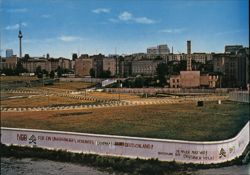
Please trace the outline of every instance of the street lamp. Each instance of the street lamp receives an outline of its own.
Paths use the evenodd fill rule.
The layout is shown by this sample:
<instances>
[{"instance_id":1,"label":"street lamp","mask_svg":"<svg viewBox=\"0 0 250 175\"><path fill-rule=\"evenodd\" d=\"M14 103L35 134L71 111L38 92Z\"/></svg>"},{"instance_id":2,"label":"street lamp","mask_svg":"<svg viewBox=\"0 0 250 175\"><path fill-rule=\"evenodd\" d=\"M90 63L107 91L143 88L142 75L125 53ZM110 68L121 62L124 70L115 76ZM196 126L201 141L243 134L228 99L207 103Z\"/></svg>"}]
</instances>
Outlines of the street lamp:
<instances>
[{"instance_id":1,"label":"street lamp","mask_svg":"<svg viewBox=\"0 0 250 175\"><path fill-rule=\"evenodd\" d=\"M119 79L118 86L118 90L119 102L120 100L120 92L119 88L122 88L122 84Z\"/></svg>"}]
</instances>

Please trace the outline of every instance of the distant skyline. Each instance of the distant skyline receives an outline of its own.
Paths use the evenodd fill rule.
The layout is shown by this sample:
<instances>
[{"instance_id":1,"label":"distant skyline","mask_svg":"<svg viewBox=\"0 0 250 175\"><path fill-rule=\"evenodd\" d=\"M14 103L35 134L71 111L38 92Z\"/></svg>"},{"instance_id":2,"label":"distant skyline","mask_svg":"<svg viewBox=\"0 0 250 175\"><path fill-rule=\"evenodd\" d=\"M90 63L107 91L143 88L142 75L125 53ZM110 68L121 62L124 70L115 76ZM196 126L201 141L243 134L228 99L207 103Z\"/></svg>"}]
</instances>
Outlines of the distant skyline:
<instances>
[{"instance_id":1,"label":"distant skyline","mask_svg":"<svg viewBox=\"0 0 250 175\"><path fill-rule=\"evenodd\" d=\"M230 45L235 44L249 47L249 19L248 0L204 0L200 1L196 0L128 0L124 1L110 0L91 0L87 1L73 0L0 0L0 17L2 56L5 56L5 49L13 49L14 53L18 55L18 31L21 27L23 35L23 55L27 53L31 56L42 56L48 53L53 57L66 57L71 58L72 53L89 54L97 54L101 53L106 55L111 54L129 54L141 52L146 52L147 47L151 47L161 44L168 44L169 48L174 47L174 53L182 52L186 53L186 40L192 40L192 52L224 52L225 45Z\"/></svg>"}]
</instances>

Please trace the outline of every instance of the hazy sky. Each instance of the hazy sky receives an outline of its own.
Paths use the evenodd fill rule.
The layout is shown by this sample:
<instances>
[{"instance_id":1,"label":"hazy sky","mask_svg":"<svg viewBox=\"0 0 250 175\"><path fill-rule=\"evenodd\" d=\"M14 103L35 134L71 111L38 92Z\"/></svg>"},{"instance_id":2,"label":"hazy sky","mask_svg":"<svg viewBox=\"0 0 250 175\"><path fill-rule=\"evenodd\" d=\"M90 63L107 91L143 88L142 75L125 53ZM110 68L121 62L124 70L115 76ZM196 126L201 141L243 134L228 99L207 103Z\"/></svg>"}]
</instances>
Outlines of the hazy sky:
<instances>
[{"instance_id":1,"label":"hazy sky","mask_svg":"<svg viewBox=\"0 0 250 175\"><path fill-rule=\"evenodd\" d=\"M223 52L225 44L241 44L245 46L249 46L248 9L248 0L157 0L50 0L0 0L0 21L2 44L2 56L5 56L5 48L13 48L14 54L18 54L18 30L20 25L23 33L23 54L28 53L32 56L41 56L47 53L54 57L64 56L69 58L75 52L93 54L99 53L108 54L115 54L115 47L118 54L127 54L139 52L146 52L146 48L160 44L168 44L171 49L173 45L175 53L182 52L186 52L186 40L192 40L192 52Z\"/></svg>"}]
</instances>

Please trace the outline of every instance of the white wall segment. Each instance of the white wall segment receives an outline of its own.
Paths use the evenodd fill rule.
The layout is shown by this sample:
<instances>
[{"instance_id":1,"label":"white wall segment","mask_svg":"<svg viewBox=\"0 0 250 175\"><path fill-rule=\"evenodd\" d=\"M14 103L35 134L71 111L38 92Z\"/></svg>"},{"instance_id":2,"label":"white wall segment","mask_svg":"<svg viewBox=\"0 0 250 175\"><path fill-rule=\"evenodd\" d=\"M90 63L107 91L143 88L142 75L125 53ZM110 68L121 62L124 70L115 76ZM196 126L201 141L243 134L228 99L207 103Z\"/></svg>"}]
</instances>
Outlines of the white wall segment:
<instances>
[{"instance_id":1,"label":"white wall segment","mask_svg":"<svg viewBox=\"0 0 250 175\"><path fill-rule=\"evenodd\" d=\"M203 163L201 164L219 163L231 160L241 155L245 149L249 142L249 121L238 134L234 138L222 141L206 142L183 141L179 140L156 139L133 137L129 137L105 135L89 134L82 133L66 132L42 130L29 129L11 128L1 127L1 143L7 145L34 146L51 149L61 149L73 152L77 152L90 153L102 155L108 155L125 157L146 159L153 158L157 158L163 161L172 161L174 160L178 162L189 163Z\"/></svg>"},{"instance_id":2,"label":"white wall segment","mask_svg":"<svg viewBox=\"0 0 250 175\"><path fill-rule=\"evenodd\" d=\"M241 102L250 103L249 91L233 91L235 92L230 92L229 95L229 100Z\"/></svg>"}]
</instances>

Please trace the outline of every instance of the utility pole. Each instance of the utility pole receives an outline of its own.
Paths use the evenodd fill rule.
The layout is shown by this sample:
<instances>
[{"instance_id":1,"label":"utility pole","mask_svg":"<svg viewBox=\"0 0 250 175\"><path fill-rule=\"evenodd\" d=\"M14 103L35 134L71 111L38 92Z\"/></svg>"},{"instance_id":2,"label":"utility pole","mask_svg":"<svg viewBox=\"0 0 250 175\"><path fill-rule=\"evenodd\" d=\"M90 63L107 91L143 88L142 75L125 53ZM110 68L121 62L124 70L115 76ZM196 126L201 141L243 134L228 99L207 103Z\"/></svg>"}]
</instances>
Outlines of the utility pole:
<instances>
[{"instance_id":1,"label":"utility pole","mask_svg":"<svg viewBox=\"0 0 250 175\"><path fill-rule=\"evenodd\" d=\"M49 88L47 88L47 92L48 100L48 106L50 106L49 103Z\"/></svg>"}]
</instances>

